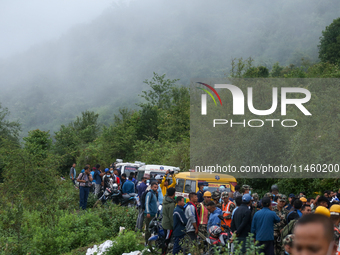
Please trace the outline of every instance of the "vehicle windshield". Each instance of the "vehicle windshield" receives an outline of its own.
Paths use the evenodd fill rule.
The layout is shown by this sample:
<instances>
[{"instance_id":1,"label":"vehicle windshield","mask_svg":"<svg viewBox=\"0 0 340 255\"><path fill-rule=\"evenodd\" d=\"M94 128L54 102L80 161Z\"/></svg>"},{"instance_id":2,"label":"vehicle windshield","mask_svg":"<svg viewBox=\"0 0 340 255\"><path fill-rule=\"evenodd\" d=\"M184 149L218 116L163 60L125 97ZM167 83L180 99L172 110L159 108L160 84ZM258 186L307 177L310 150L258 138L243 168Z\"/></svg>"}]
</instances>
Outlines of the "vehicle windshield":
<instances>
[{"instance_id":1,"label":"vehicle windshield","mask_svg":"<svg viewBox=\"0 0 340 255\"><path fill-rule=\"evenodd\" d=\"M141 180L144 175L145 171L138 170L140 171L137 172L137 180L140 181L141 181Z\"/></svg>"},{"instance_id":2,"label":"vehicle windshield","mask_svg":"<svg viewBox=\"0 0 340 255\"><path fill-rule=\"evenodd\" d=\"M231 191L230 184L222 184L214 183L210 183L208 184L208 188L207 190L211 192L211 193L217 190L219 190L219 187L222 186L226 187L225 191L229 192Z\"/></svg>"},{"instance_id":3,"label":"vehicle windshield","mask_svg":"<svg viewBox=\"0 0 340 255\"><path fill-rule=\"evenodd\" d=\"M139 167L129 166L125 166L124 169L124 173L128 176L129 176L131 172L136 172L138 168Z\"/></svg>"}]
</instances>

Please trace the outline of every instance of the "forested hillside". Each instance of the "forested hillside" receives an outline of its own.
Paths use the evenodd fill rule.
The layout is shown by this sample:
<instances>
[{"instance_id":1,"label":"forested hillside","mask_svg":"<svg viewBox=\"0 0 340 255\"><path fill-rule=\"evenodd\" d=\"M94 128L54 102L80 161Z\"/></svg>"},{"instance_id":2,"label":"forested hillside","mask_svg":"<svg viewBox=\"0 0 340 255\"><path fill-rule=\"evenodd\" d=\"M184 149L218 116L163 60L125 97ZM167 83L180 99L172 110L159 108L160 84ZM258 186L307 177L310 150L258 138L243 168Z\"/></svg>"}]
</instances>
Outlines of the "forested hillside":
<instances>
[{"instance_id":1,"label":"forested hillside","mask_svg":"<svg viewBox=\"0 0 340 255\"><path fill-rule=\"evenodd\" d=\"M0 102L11 111L11 120L18 120L22 125L22 137L27 135L27 131L34 129L57 131L61 124L66 124L86 110L92 110L100 114L98 120L100 124L108 124L113 121L113 115L122 107L136 109L135 103L140 102L138 95L145 87L141 81L151 78L153 72L161 74L166 72L168 79L180 78L179 84L188 85L192 77L220 77L229 73L231 57L253 57L257 63L270 67L277 61L282 65L292 64L301 65L301 57L311 62L318 61L317 44L322 31L339 14L340 2L331 0L273 1L268 0L256 1L215 1L213 5L205 1L166 1L148 0L146 1L131 1L127 4L122 3L109 9L93 22L75 27L56 40L36 46L25 52L7 59L0 60Z\"/></svg>"}]
</instances>

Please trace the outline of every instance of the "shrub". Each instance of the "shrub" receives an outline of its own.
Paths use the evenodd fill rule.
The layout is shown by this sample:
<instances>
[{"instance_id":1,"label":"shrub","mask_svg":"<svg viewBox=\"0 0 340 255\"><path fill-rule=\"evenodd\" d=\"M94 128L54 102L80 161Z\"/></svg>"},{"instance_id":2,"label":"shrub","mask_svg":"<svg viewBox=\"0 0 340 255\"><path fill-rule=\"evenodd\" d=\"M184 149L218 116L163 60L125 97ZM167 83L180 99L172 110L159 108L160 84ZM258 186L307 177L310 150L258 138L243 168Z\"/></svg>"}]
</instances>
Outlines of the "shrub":
<instances>
[{"instance_id":1,"label":"shrub","mask_svg":"<svg viewBox=\"0 0 340 255\"><path fill-rule=\"evenodd\" d=\"M118 235L116 239L114 240L113 245L113 246L103 254L108 255L121 255L121 254L133 251L139 250L143 250L144 246L137 240L142 240L140 233L136 233L133 231L128 231L123 234Z\"/></svg>"}]
</instances>

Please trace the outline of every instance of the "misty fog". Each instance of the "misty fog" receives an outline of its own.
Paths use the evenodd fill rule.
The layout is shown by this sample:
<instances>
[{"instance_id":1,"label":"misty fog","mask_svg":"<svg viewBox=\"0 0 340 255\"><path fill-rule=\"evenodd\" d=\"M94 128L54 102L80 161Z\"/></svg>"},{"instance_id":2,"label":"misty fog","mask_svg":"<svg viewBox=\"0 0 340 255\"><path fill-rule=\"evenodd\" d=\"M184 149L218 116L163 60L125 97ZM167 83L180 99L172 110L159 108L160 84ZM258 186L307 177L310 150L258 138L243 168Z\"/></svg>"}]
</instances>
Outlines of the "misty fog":
<instances>
[{"instance_id":1,"label":"misty fog","mask_svg":"<svg viewBox=\"0 0 340 255\"><path fill-rule=\"evenodd\" d=\"M299 63L302 57L313 62L318 62L318 52L317 47L322 30L340 15L340 2L336 0L298 0L274 1L270 0L218 1L202 1L192 0L184 1L136 0L127 2L121 1L119 5L108 3L95 11L82 16L80 8L74 27L68 29L72 22L62 24L63 16L51 20L59 26L51 26L54 30L46 37L38 33L27 36L18 47L13 42L13 52L24 49L26 44L28 50L9 57L0 58L0 101L4 107L8 107L11 113L11 119L19 120L23 129L23 136L27 135L27 130L36 129L56 131L61 124L65 124L72 120L84 110L93 110L100 114L100 121L104 124L112 122L113 115L121 107L133 108L139 99L138 95L145 87L143 80L151 78L152 72L165 73L170 79L179 78L179 84L187 85L192 77L220 77L229 73L231 58L254 58L256 63L271 67L276 61L283 65ZM25 11L21 8L14 15L19 16ZM14 28L12 37L16 38ZM40 20L36 25L38 30ZM50 19L46 15L46 22ZM32 42L37 44L31 47Z\"/></svg>"}]
</instances>

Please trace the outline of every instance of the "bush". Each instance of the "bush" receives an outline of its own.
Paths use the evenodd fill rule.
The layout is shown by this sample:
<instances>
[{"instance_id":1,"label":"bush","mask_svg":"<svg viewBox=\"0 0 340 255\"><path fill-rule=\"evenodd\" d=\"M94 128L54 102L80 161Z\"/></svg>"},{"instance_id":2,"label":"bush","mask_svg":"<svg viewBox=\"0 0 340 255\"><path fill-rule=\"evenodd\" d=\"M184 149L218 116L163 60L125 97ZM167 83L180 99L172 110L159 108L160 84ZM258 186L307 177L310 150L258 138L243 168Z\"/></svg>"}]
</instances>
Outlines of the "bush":
<instances>
[{"instance_id":1,"label":"bush","mask_svg":"<svg viewBox=\"0 0 340 255\"><path fill-rule=\"evenodd\" d=\"M140 233L136 233L133 231L128 231L123 234L118 235L116 239L115 240L114 239L113 246L103 254L108 255L121 255L121 254L144 249L144 245L139 242L142 238L142 237Z\"/></svg>"},{"instance_id":2,"label":"bush","mask_svg":"<svg viewBox=\"0 0 340 255\"><path fill-rule=\"evenodd\" d=\"M122 207L114 205L81 211L71 210L71 211L59 209L57 202L55 207L47 206L38 210L28 210L22 206L22 197L19 196L15 203L11 203L5 200L1 201L0 212L0 254L6 254L24 255L29 253L34 254L60 254L65 253L77 248L86 246L91 243L97 243L117 235L119 231L120 226L124 227L128 230L134 230L137 217L137 210L133 208Z\"/></svg>"}]
</instances>

